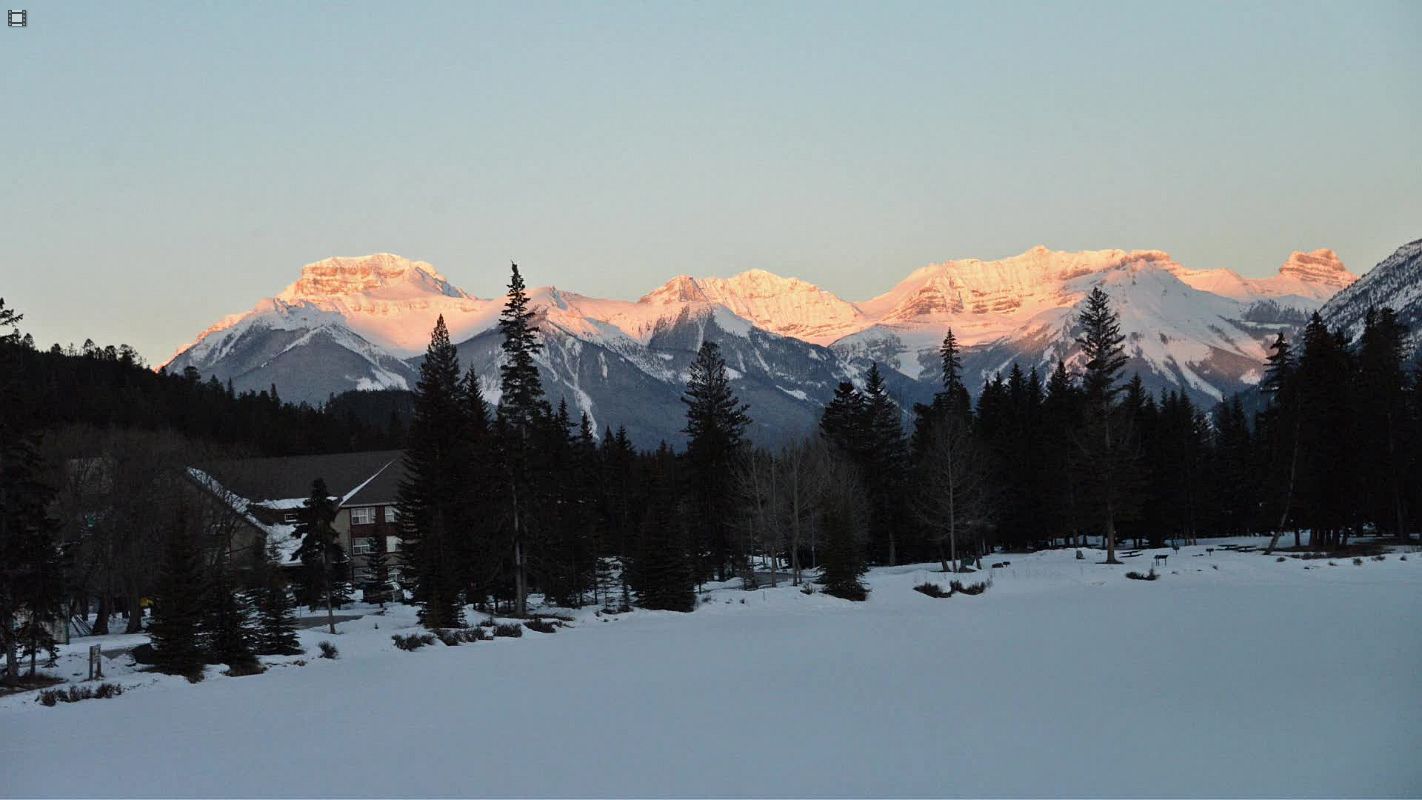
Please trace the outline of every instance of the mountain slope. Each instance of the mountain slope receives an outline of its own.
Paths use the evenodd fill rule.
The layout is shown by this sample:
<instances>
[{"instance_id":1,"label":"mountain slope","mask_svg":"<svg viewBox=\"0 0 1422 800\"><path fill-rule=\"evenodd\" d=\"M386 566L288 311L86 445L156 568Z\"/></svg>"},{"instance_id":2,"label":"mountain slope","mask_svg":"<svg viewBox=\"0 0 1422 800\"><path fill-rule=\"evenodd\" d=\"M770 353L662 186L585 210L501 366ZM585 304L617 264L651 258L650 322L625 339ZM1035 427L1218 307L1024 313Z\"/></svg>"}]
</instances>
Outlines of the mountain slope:
<instances>
[{"instance_id":1,"label":"mountain slope","mask_svg":"<svg viewBox=\"0 0 1422 800\"><path fill-rule=\"evenodd\" d=\"M1398 315L1399 321L1409 327L1412 343L1422 347L1422 238L1404 245L1347 288L1342 290L1324 305L1320 313L1330 326L1344 328L1353 338L1362 332L1364 317L1369 307L1391 307Z\"/></svg>"},{"instance_id":2,"label":"mountain slope","mask_svg":"<svg viewBox=\"0 0 1422 800\"><path fill-rule=\"evenodd\" d=\"M546 349L538 360L551 403L565 398L573 410L589 413L598 427L625 425L641 445L682 441L683 409L679 400L695 350L707 338L721 344L739 396L752 405L753 437L770 444L810 428L839 380L862 381L871 363L882 362L891 392L905 409L932 396L937 370L936 349L949 326L963 345L967 379L972 387L1014 362L1050 368L1057 359L1075 360L1075 309L1094 285L1104 286L1121 312L1131 364L1153 388L1178 386L1205 403L1255 383L1272 333L1296 327L1336 289L1354 279L1331 252L1295 253L1271 279L1245 279L1228 270L1188 270L1159 250L1062 252L1038 248L1000 260L962 259L917 269L882 296L852 304L808 282L754 269L725 279L678 276L635 301L596 298L548 286L529 290ZM276 296L215 324L165 366L169 369L193 368L246 389L276 384L285 399L321 402L331 393L351 389L411 386L436 317L443 315L464 361L478 370L490 400L496 400L499 351L495 326L503 298L479 299L452 285L430 265L385 253L356 258L331 258L304 266L297 281Z\"/></svg>"}]
</instances>

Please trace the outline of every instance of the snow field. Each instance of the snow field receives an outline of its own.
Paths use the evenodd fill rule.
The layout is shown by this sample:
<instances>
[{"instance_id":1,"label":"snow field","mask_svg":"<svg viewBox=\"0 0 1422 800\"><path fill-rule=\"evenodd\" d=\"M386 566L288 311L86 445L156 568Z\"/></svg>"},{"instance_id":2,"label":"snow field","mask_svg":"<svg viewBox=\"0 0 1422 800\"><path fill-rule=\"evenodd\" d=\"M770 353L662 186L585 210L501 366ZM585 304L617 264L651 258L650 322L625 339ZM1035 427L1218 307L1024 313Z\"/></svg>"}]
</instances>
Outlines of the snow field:
<instances>
[{"instance_id":1,"label":"snow field","mask_svg":"<svg viewBox=\"0 0 1422 800\"><path fill-rule=\"evenodd\" d=\"M133 688L120 697L44 708L25 695L0 699L0 794L120 796L393 796L426 795L577 796L1414 796L1422 791L1422 759L1415 758L1422 717L1416 674L1422 651L1422 553L1373 561L1285 559L1199 547L1145 552L1119 568L1100 565L1097 551L1001 555L987 594L934 600L911 590L923 580L948 583L935 564L876 569L866 577L872 597L859 605L789 587L751 592L714 587L694 614L640 611L608 618L580 609L571 628L449 648L437 643L409 654L395 649L389 635L413 629L413 611L405 607L339 624L339 635L303 630L306 666L279 658L265 675L231 679L214 671L200 684L140 672L114 679ZM1123 572L1147 569L1158 551L1170 554L1158 582L1128 581ZM335 662L314 657L322 639L341 648Z\"/></svg>"}]
</instances>

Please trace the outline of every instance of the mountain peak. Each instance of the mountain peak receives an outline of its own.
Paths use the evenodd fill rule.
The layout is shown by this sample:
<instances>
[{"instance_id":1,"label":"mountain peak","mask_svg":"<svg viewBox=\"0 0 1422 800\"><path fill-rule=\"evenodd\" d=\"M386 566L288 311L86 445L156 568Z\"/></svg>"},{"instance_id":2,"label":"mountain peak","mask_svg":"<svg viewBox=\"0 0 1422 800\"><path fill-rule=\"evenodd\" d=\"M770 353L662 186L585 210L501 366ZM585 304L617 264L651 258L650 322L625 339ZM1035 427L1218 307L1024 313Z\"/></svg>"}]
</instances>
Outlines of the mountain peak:
<instances>
[{"instance_id":1,"label":"mountain peak","mask_svg":"<svg viewBox=\"0 0 1422 800\"><path fill-rule=\"evenodd\" d=\"M697 279L685 274L674 277L656 289L640 298L638 303L651 303L662 304L688 302L703 302L708 301L706 295Z\"/></svg>"},{"instance_id":2,"label":"mountain peak","mask_svg":"<svg viewBox=\"0 0 1422 800\"><path fill-rule=\"evenodd\" d=\"M400 299L420 295L439 295L458 298L469 298L466 293L452 285L427 262L415 261L394 254L382 252L358 257L334 257L303 265L299 279L280 294L278 299L288 302L325 299L338 296L367 295L383 299Z\"/></svg>"},{"instance_id":3,"label":"mountain peak","mask_svg":"<svg viewBox=\"0 0 1422 800\"><path fill-rule=\"evenodd\" d=\"M1296 277L1307 282L1322 283L1340 288L1350 284L1357 278L1350 273L1333 250L1324 248L1308 252L1294 251L1279 269L1279 274Z\"/></svg>"}]
</instances>

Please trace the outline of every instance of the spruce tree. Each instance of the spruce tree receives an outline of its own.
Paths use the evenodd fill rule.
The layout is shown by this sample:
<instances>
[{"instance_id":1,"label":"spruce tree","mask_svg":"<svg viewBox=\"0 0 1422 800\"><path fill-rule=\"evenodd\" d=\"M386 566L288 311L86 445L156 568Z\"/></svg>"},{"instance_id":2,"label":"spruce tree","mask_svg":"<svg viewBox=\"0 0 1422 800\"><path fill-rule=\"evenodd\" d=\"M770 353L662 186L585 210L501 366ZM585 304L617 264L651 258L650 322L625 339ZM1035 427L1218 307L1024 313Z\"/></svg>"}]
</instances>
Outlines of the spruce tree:
<instances>
[{"instance_id":1,"label":"spruce tree","mask_svg":"<svg viewBox=\"0 0 1422 800\"><path fill-rule=\"evenodd\" d=\"M867 599L867 589L859 579L867 570L863 554L863 546L852 509L844 500L828 496L823 503L818 523L824 543L819 580L827 594L849 600L861 601Z\"/></svg>"},{"instance_id":2,"label":"spruce tree","mask_svg":"<svg viewBox=\"0 0 1422 800\"><path fill-rule=\"evenodd\" d=\"M698 553L704 556L701 578L713 573L719 581L727 579L730 569L741 570L744 566L745 553L734 551L730 523L735 503L733 473L736 461L740 456L746 429L750 423L747 406L739 401L732 388L726 366L718 345L708 340L703 342L691 367L688 385L682 400L687 406L685 432L688 436L686 476L693 505L691 510Z\"/></svg>"},{"instance_id":3,"label":"spruce tree","mask_svg":"<svg viewBox=\"0 0 1422 800\"><path fill-rule=\"evenodd\" d=\"M421 623L431 628L456 626L461 619L460 574L468 569L468 546L457 541L458 532L469 530L463 523L468 506L460 502L464 493L474 490L462 477L471 466L466 447L468 401L461 390L458 356L441 315L434 326L413 396L413 412L404 459L405 474L399 490L399 521L404 572L411 581Z\"/></svg>"},{"instance_id":4,"label":"spruce tree","mask_svg":"<svg viewBox=\"0 0 1422 800\"><path fill-rule=\"evenodd\" d=\"M1081 333L1077 340L1085 360L1082 384L1086 423L1084 433L1085 465L1089 471L1091 498L1103 527L1107 552L1105 564L1119 564L1115 556L1117 519L1126 509L1131 499L1124 484L1134 465L1133 455L1124 439L1123 422L1117 400L1122 388L1118 383L1120 373L1127 360L1118 316L1111 306L1108 294L1098 285L1088 296L1078 317Z\"/></svg>"},{"instance_id":5,"label":"spruce tree","mask_svg":"<svg viewBox=\"0 0 1422 800\"><path fill-rule=\"evenodd\" d=\"M261 655L294 655L302 652L296 632L294 616L294 603L285 577L276 565L279 557L274 544L269 542L265 558L259 557L259 564L256 571L259 585L252 594L257 618L256 630L253 637L253 650Z\"/></svg>"},{"instance_id":6,"label":"spruce tree","mask_svg":"<svg viewBox=\"0 0 1422 800\"><path fill-rule=\"evenodd\" d=\"M384 608L390 577L389 564L382 537L378 536L370 536L368 540L368 549L366 554L365 569L366 581L368 585L374 585L379 587L380 607Z\"/></svg>"},{"instance_id":7,"label":"spruce tree","mask_svg":"<svg viewBox=\"0 0 1422 800\"><path fill-rule=\"evenodd\" d=\"M1406 326L1400 323L1392 308L1368 309L1358 351L1358 429L1364 438L1360 445L1370 455L1360 463L1365 474L1360 484L1365 488L1369 515L1380 528L1405 541L1408 537L1407 488L1411 480L1410 471L1412 454L1405 363Z\"/></svg>"},{"instance_id":8,"label":"spruce tree","mask_svg":"<svg viewBox=\"0 0 1422 800\"><path fill-rule=\"evenodd\" d=\"M664 441L660 448L651 458L647 479L649 492L637 539L637 553L631 564L631 581L639 605L645 608L689 612L695 609L695 579L691 557L687 547L686 527L687 515L681 504L675 458Z\"/></svg>"},{"instance_id":9,"label":"spruce tree","mask_svg":"<svg viewBox=\"0 0 1422 800\"><path fill-rule=\"evenodd\" d=\"M244 599L232 583L226 554L219 554L215 564L210 567L203 612L199 625L199 638L207 663L224 664L235 667L249 665L255 662L248 608Z\"/></svg>"},{"instance_id":10,"label":"spruce tree","mask_svg":"<svg viewBox=\"0 0 1422 800\"><path fill-rule=\"evenodd\" d=\"M149 631L156 667L162 672L187 676L191 679L200 675L205 662L204 651L200 637L206 597L206 586L201 557L194 535L188 528L186 519L180 512L168 533L164 556L155 590L153 618Z\"/></svg>"},{"instance_id":11,"label":"spruce tree","mask_svg":"<svg viewBox=\"0 0 1422 800\"><path fill-rule=\"evenodd\" d=\"M18 680L19 649L23 642L30 654L33 672L38 649L49 646L45 625L63 618L65 601L60 556L55 535L57 525L48 512L55 493L42 481L38 434L32 429L32 418L20 400L12 361L13 349L23 343L17 327L22 317L0 299L0 641L5 653L4 681ZM31 621L23 631L18 630L17 622L22 615Z\"/></svg>"},{"instance_id":12,"label":"spruce tree","mask_svg":"<svg viewBox=\"0 0 1422 800\"><path fill-rule=\"evenodd\" d=\"M303 563L303 574L308 605L313 611L324 601L330 633L335 634L333 609L335 605L339 567L346 559L332 524L338 510L323 479L317 478L312 484L311 492L299 513L296 534L302 540L294 555Z\"/></svg>"},{"instance_id":13,"label":"spruce tree","mask_svg":"<svg viewBox=\"0 0 1422 800\"><path fill-rule=\"evenodd\" d=\"M546 429L553 414L545 398L534 356L542 349L525 285L517 266L513 263L506 301L498 325L502 338L503 362L500 366L501 395L497 411L497 424L506 491L505 496L514 582L515 613L522 617L527 615L529 549L540 534L540 516L548 511L541 494L548 488L538 446L540 429Z\"/></svg>"},{"instance_id":14,"label":"spruce tree","mask_svg":"<svg viewBox=\"0 0 1422 800\"><path fill-rule=\"evenodd\" d=\"M864 389L863 449L859 460L860 474L865 484L869 501L869 537L877 558L883 563L897 564L899 560L899 534L904 527L906 499L904 491L907 462L907 445L903 435L900 409L890 396L877 363L871 365Z\"/></svg>"},{"instance_id":15,"label":"spruce tree","mask_svg":"<svg viewBox=\"0 0 1422 800\"><path fill-rule=\"evenodd\" d=\"M826 407L820 420L820 431L824 438L846 455L858 460L865 446L865 399L853 383L845 381L838 384L831 401Z\"/></svg>"}]
</instances>

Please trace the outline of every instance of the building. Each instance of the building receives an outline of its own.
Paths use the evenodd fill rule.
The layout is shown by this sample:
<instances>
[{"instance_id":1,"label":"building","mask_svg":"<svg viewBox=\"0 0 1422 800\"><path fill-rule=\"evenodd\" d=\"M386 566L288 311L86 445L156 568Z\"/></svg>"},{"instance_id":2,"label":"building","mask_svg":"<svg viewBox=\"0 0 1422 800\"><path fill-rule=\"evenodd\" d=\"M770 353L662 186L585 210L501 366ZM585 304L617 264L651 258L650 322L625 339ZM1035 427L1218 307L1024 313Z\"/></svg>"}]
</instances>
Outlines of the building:
<instances>
[{"instance_id":1,"label":"building","mask_svg":"<svg viewBox=\"0 0 1422 800\"><path fill-rule=\"evenodd\" d=\"M399 485L404 475L402 450L319 455L226 460L189 468L190 477L200 486L224 501L239 514L247 529L240 539L248 549L273 543L281 566L296 567L295 553L300 543L297 533L299 514L317 478L323 480L339 510L333 522L342 549L349 557L349 578L357 584L365 579L364 559L374 545L393 555L399 552L397 505ZM398 557L389 559L392 576L398 580Z\"/></svg>"}]
</instances>

